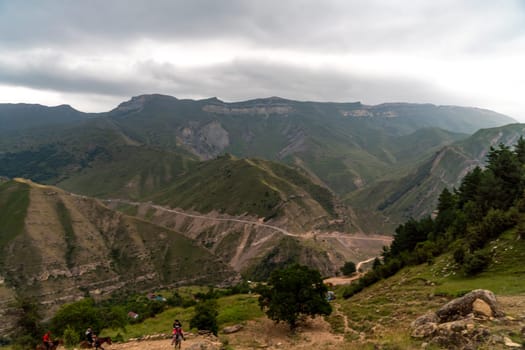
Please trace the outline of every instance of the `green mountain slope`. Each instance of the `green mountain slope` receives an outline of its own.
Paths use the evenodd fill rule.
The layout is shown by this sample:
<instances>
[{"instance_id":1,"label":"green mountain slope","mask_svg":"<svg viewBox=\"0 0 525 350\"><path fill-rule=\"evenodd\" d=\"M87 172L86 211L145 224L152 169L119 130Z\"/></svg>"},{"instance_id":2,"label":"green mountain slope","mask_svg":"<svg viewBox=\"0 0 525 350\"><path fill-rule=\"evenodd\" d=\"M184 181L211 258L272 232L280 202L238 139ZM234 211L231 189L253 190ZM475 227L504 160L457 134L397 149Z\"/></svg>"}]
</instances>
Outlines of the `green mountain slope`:
<instances>
[{"instance_id":1,"label":"green mountain slope","mask_svg":"<svg viewBox=\"0 0 525 350\"><path fill-rule=\"evenodd\" d=\"M361 226L367 227L367 223L372 223L369 227L373 230L387 230L391 231L400 223L410 218L420 218L431 213L436 205L439 194L445 188L457 187L467 172L478 166L483 167L487 161L486 157L491 147L501 144L512 146L525 132L525 124L511 124L502 127L480 130L468 138L454 143L441 149L430 158L424 162L414 171L403 177L381 181L348 197L348 202L352 204L358 213L365 213L360 217L369 219L360 221ZM367 217L366 213L371 213Z\"/></svg>"},{"instance_id":2,"label":"green mountain slope","mask_svg":"<svg viewBox=\"0 0 525 350\"><path fill-rule=\"evenodd\" d=\"M47 152L60 152L55 150L66 136L82 137L86 129L111 130L128 143L151 147L166 151L189 152L203 159L210 159L227 152L240 157L257 157L299 164L339 194L349 193L375 180L399 165L413 161L431 153L435 147L442 146L462 136L442 132L431 137L420 147L403 147L405 137L422 128L433 127L467 133L477 129L512 122L510 118L493 112L471 108L407 104L386 104L375 106L366 106L359 103L330 103L300 102L276 98L263 99L234 103L225 103L216 99L199 100L179 100L173 97L160 95L143 95L126 102L107 114L91 115L79 113L66 106L47 109L41 106L23 105L0 105L0 112L10 129L18 133L17 137L4 139L0 152L34 152L39 159ZM57 155L59 166L74 161L66 155ZM65 131L61 129L73 121L81 126ZM39 126L38 130L25 128L24 118L30 118L28 125ZM38 175L43 169L37 169L35 180L42 181L47 179ZM21 176L32 175L26 170ZM47 174L50 178L59 174Z\"/></svg>"},{"instance_id":3,"label":"green mountain slope","mask_svg":"<svg viewBox=\"0 0 525 350\"><path fill-rule=\"evenodd\" d=\"M525 276L525 269L522 262L525 257L525 240L516 240L516 231L509 231L500 237L491 247L494 251L494 261L484 272L472 277L465 277L455 262L451 253L438 257L430 264L426 263L415 266L405 267L393 276L378 282L348 299L338 299L341 313L348 319L348 326L352 331L341 331L348 336L348 348L363 346L363 342L351 335L356 331L366 334L365 344L371 348L376 347L407 349L421 349L422 343L429 341L411 338L411 323L428 312L437 310L451 300L475 289L487 289L494 292L503 310L510 318L503 321L484 321L481 326L497 336L520 339L512 334L519 334L522 327L520 320L525 310L525 285L521 282ZM502 343L491 343L479 348L496 349L509 349ZM331 324L341 324L341 316L335 315L331 317ZM434 347L438 349L450 347Z\"/></svg>"},{"instance_id":4,"label":"green mountain slope","mask_svg":"<svg viewBox=\"0 0 525 350\"><path fill-rule=\"evenodd\" d=\"M241 157L256 157L298 164L316 176L337 193L342 194L351 192L371 182L401 164L413 161L432 153L435 147L442 146L463 136L445 132L437 133L418 148L402 147L407 140L406 136L422 128L439 127L445 130L468 133L483 127L502 125L513 120L496 113L478 109L454 107L440 107L431 105L387 104L376 106L366 106L359 103L331 103L299 102L276 98L263 99L234 103L225 103L216 99L193 101L158 95L142 95L122 104L108 115L127 135L141 143L170 148L184 148L204 159L209 159L225 152Z\"/></svg>"},{"instance_id":5,"label":"green mountain slope","mask_svg":"<svg viewBox=\"0 0 525 350\"><path fill-rule=\"evenodd\" d=\"M391 246L383 252L382 259L375 262L372 270L368 272L357 282L345 288L343 295L352 299L352 319L372 330L369 320L400 330L398 317L392 322L390 316L401 316L406 322L404 341L412 347L421 347L421 342L434 342L437 348L464 348L465 343L470 348L505 349L510 341L498 340L504 337L514 337L519 348L524 339L516 336L523 327L522 318L525 286L522 282L525 272L522 262L525 257L525 245L523 241L525 222L525 208L523 195L525 187L525 139L521 136L510 147L501 143L489 150L485 169L476 167L464 177L456 190L445 189L440 194L435 218L410 219L397 228ZM489 313L480 318L467 315L475 299L457 309L449 309L433 322L438 332L431 331L418 337L420 341L410 341L408 325L417 317L444 304L443 298L460 296L475 289L488 289L509 302L504 309L511 317L501 318L502 314ZM358 315L372 305L383 318ZM458 331L449 321L468 323L468 327ZM477 141L491 134L483 130L473 141ZM482 337L474 337L477 328L486 334ZM452 327L453 332L441 332L447 325ZM492 322L483 322L494 318L500 318ZM474 309L475 316L480 316L480 312Z\"/></svg>"},{"instance_id":6,"label":"green mountain slope","mask_svg":"<svg viewBox=\"0 0 525 350\"><path fill-rule=\"evenodd\" d=\"M241 162L231 168L240 182L224 176L204 180L214 173L213 165L204 165L195 161L199 158L211 160L227 152L238 157L255 157L282 162L301 168L316 183L328 188L339 197L361 190L366 190L351 197L363 222L359 225L366 231L381 229L407 215L412 215L410 189L424 177L428 167L420 164L439 149L467 136L458 132L470 132L476 128L508 123L511 119L493 112L472 108L406 104L388 104L368 106L357 103L331 103L299 102L276 98L261 99L235 103L225 103L216 99L194 101L159 95L142 95L123 103L111 112L95 115L82 114L66 106L51 108L23 105L0 105L0 116L5 119L11 131L0 139L0 176L29 178L39 182L57 185L72 192L101 197L129 198L135 200L154 198L164 203L197 210L252 214L268 218L274 214L273 210L294 191L289 188L297 174L278 173L276 166L240 166ZM293 195L298 208L308 203L307 215L318 210L311 206L319 206L333 217L332 200L327 199L326 191L308 184L317 194L303 188L308 194L305 198ZM257 167L272 176L263 179L273 179L271 185L263 184L254 172ZM428 192L438 188L436 184L430 183L423 194L412 195L434 199ZM237 189L232 200L226 201L223 194L233 185ZM376 215L378 209L385 214L386 226L382 226L383 220L367 220ZM422 214L427 210L426 203L415 205ZM411 174L415 166L421 166L416 175ZM380 186L369 187L380 180ZM264 187L278 187L267 191ZM253 191L246 190L253 185Z\"/></svg>"},{"instance_id":7,"label":"green mountain slope","mask_svg":"<svg viewBox=\"0 0 525 350\"><path fill-rule=\"evenodd\" d=\"M6 134L10 132L23 130L34 129L45 127L45 128L78 122L86 119L90 115L76 110L68 105L64 105L53 107L49 107L40 105L28 104L0 104L0 134Z\"/></svg>"},{"instance_id":8,"label":"green mountain slope","mask_svg":"<svg viewBox=\"0 0 525 350\"><path fill-rule=\"evenodd\" d=\"M248 214L254 215L268 219L282 215L286 207L290 202L309 211L306 215L323 216L329 219L335 216L334 201L333 195L325 188L315 184L306 176L284 165L259 159L235 159L227 155L206 162L202 162L189 172L173 180L173 184L161 192L145 198L157 203L194 210L205 213L215 210L233 215Z\"/></svg>"}]
</instances>

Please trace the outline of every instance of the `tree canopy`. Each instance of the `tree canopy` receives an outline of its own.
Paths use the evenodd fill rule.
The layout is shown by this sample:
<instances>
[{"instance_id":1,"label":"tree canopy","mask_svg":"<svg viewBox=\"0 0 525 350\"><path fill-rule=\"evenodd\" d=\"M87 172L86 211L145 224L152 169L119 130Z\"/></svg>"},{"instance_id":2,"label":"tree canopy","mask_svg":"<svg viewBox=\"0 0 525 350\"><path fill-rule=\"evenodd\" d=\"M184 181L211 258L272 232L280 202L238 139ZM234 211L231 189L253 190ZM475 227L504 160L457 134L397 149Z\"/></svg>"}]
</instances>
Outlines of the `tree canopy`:
<instances>
[{"instance_id":1,"label":"tree canopy","mask_svg":"<svg viewBox=\"0 0 525 350\"><path fill-rule=\"evenodd\" d=\"M299 320L304 316L329 315L332 310L330 305L326 299L327 288L323 283L320 273L318 271L296 264L287 268L273 271L266 285L262 285L256 290L260 295L259 300L259 304L262 310L264 310L269 318L277 322L286 322L290 326L291 330L295 329Z\"/></svg>"}]
</instances>

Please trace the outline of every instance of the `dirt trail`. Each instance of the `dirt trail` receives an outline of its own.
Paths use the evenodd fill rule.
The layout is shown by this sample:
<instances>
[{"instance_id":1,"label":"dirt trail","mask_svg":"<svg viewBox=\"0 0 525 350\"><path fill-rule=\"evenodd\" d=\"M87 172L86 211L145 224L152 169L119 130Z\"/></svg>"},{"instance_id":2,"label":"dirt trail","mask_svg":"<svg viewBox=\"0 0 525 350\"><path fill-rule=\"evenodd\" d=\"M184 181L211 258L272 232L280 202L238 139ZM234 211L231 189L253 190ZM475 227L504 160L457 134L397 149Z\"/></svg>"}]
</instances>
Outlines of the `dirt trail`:
<instances>
[{"instance_id":1,"label":"dirt trail","mask_svg":"<svg viewBox=\"0 0 525 350\"><path fill-rule=\"evenodd\" d=\"M223 341L227 341L228 345L235 350L247 350L260 349L275 350L279 349L294 350L320 349L327 350L332 350L341 349L344 342L344 336L331 333L331 329L329 324L318 316L317 318L308 320L304 326L300 327L295 335L291 335L288 327L284 324L276 324L272 321L268 319L260 319L247 322L242 330L236 333L227 335L219 334L219 338ZM130 342L105 346L106 350L169 350L174 349L170 344L169 338L162 340L151 340ZM220 349L221 343L217 338L213 339L206 337L188 335L182 345L182 350L187 349L202 349L198 344L208 343L212 343L217 347L214 349Z\"/></svg>"},{"instance_id":2,"label":"dirt trail","mask_svg":"<svg viewBox=\"0 0 525 350\"><path fill-rule=\"evenodd\" d=\"M258 221L230 218L220 218L211 216L195 214L191 214L178 210L164 207L159 205L149 204L151 207L161 211L168 212L192 218L202 219L223 222L233 222L240 223L268 228L279 232L287 236L300 237L302 238L309 234L314 235L319 238L343 238L353 240L380 241L388 245L392 240L392 236L380 235L348 234L349 233L334 232L312 233L299 233L301 234L292 233L282 228L264 223L260 221ZM105 202L115 202L138 206L147 204L149 203L136 202L120 199L106 199ZM72 193L69 193L74 196L79 196Z\"/></svg>"},{"instance_id":3,"label":"dirt trail","mask_svg":"<svg viewBox=\"0 0 525 350\"><path fill-rule=\"evenodd\" d=\"M363 264L369 263L376 259L376 257L373 257L359 262L356 266L356 271L358 271L355 275L348 277L334 277L328 278L324 280L324 283L334 285L340 285L349 284L353 281L358 279L364 274L361 272L359 272Z\"/></svg>"}]
</instances>

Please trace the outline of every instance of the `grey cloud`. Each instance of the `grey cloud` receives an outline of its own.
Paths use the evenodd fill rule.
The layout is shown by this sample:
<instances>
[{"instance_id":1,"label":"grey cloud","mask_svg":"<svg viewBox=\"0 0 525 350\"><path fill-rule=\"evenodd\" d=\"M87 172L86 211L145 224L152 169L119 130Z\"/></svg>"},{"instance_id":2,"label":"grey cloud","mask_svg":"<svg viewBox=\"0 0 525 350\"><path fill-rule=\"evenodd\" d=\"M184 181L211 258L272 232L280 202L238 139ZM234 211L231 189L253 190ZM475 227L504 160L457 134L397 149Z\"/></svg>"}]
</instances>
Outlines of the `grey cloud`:
<instances>
[{"instance_id":1,"label":"grey cloud","mask_svg":"<svg viewBox=\"0 0 525 350\"><path fill-rule=\"evenodd\" d=\"M80 68L70 68L61 64L60 60L47 60L43 59L37 60L31 62L13 65L0 59L0 82L6 85L21 86L37 89L51 90L68 93L91 93L113 95L127 95L135 93L138 91L143 91L149 87L148 83L141 84L141 79L135 79L131 76L127 77L116 77L100 72L97 75L92 72L87 72Z\"/></svg>"},{"instance_id":2,"label":"grey cloud","mask_svg":"<svg viewBox=\"0 0 525 350\"><path fill-rule=\"evenodd\" d=\"M161 80L166 88L165 92L178 96L184 96L190 92L201 97L216 96L224 100L233 101L268 96L277 96L300 100L347 101L356 101L366 96L365 103L379 103L387 101L419 101L441 103L445 102L452 103L456 101L455 97L449 95L426 83L408 78L374 78L363 76L357 73L339 71L328 68L318 69L311 69L261 60L238 60L231 63L213 66L197 70L182 70L169 63L141 62L137 68L141 75L148 75L153 78Z\"/></svg>"},{"instance_id":3,"label":"grey cloud","mask_svg":"<svg viewBox=\"0 0 525 350\"><path fill-rule=\"evenodd\" d=\"M249 60L241 59L228 63L196 68L183 68L169 62L139 61L129 71L117 77L104 73L95 74L68 67L63 58L53 56L46 58L40 56L39 63L11 65L0 59L0 81L8 84L46 90L52 90L74 98L63 101L66 103L90 106L86 111L102 110L95 107L98 102L110 110L112 102L125 100L131 96L147 93L161 93L183 98L203 98L215 96L227 101L237 101L261 97L276 96L299 100L332 101L347 102L360 101L367 104L376 104L384 102L425 102L439 104L479 105L480 101L472 100L471 96L452 95L427 82L413 78L397 76L385 77L375 77L367 76L355 71L342 71L329 67L314 69L271 61L254 59ZM87 102L82 103L82 95Z\"/></svg>"},{"instance_id":4,"label":"grey cloud","mask_svg":"<svg viewBox=\"0 0 525 350\"><path fill-rule=\"evenodd\" d=\"M344 71L326 66L316 69L308 68L302 60L303 55L314 53L319 55L328 54L332 62L343 54L383 57L383 53L395 56L421 58L453 64L456 57L466 55L473 61L488 55L517 54L522 57L525 53L520 43L525 42L525 8L521 0L498 2L490 0L444 0L440 1L372 0L363 1L351 0L275 0L257 1L235 0L155 0L96 0L84 1L50 0L0 1L0 84L56 91L67 94L94 94L101 97L127 96L150 92L164 93L182 97L200 97L217 96L227 100L235 100L274 95L296 99L350 101L363 99L365 103L397 101L469 104L469 90L452 95L437 87L437 82L420 80L416 77L395 76L395 67L391 67L389 77L368 76L350 68ZM178 66L176 57L172 62L143 61L153 56L141 50L140 39L149 39L157 45L176 43L178 49L187 45L197 52L207 52L207 43L214 42L222 49L232 49L235 61L192 69ZM274 49L284 49L297 57L297 62L287 64L255 57L254 52L262 52L271 57ZM79 62L99 58L106 61L106 68L92 63L88 68L72 65L68 60ZM126 69L112 69L110 65L122 63ZM440 85L453 87L454 82L439 81ZM487 82L486 96L491 96L491 82ZM521 102L516 100L515 105L521 108Z\"/></svg>"},{"instance_id":5,"label":"grey cloud","mask_svg":"<svg viewBox=\"0 0 525 350\"><path fill-rule=\"evenodd\" d=\"M211 0L190 0L184 1L162 0L151 1L123 0L106 1L102 0L80 1L52 0L43 2L35 0L0 2L0 43L5 46L22 47L26 45L59 46L103 48L120 45L147 38L163 41L238 40L251 44L273 47L297 47L314 50L386 50L441 47L445 50L456 45L485 46L513 39L515 35L523 35L524 10L519 0L510 0L504 3L487 0L445 0L437 2L425 1L411 2L409 6L403 0L369 0L365 2L355 0L341 1L287 0L248 1L238 0L219 1ZM458 32L470 34L456 43Z\"/></svg>"}]
</instances>

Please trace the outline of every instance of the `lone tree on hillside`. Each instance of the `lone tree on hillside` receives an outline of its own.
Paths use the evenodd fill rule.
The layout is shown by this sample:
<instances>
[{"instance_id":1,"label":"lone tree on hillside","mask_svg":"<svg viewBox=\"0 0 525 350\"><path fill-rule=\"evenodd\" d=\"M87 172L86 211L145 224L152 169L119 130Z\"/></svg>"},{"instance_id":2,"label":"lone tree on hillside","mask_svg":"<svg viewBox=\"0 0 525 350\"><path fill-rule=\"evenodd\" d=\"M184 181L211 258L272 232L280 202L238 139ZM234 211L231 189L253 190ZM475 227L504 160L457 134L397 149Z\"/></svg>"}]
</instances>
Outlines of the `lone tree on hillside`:
<instances>
[{"instance_id":1,"label":"lone tree on hillside","mask_svg":"<svg viewBox=\"0 0 525 350\"><path fill-rule=\"evenodd\" d=\"M296 328L299 319L303 316L329 315L332 310L330 305L326 299L327 287L324 285L319 272L307 267L296 264L287 268L273 271L268 281L267 285L262 285L258 287L257 291L260 295L259 300L259 304L262 310L264 310L269 318L277 322L283 321L287 323L292 331Z\"/></svg>"},{"instance_id":2,"label":"lone tree on hillside","mask_svg":"<svg viewBox=\"0 0 525 350\"><path fill-rule=\"evenodd\" d=\"M351 261L347 261L341 269L341 272L346 276L352 275L352 274L356 272L356 267L355 263Z\"/></svg>"}]
</instances>

